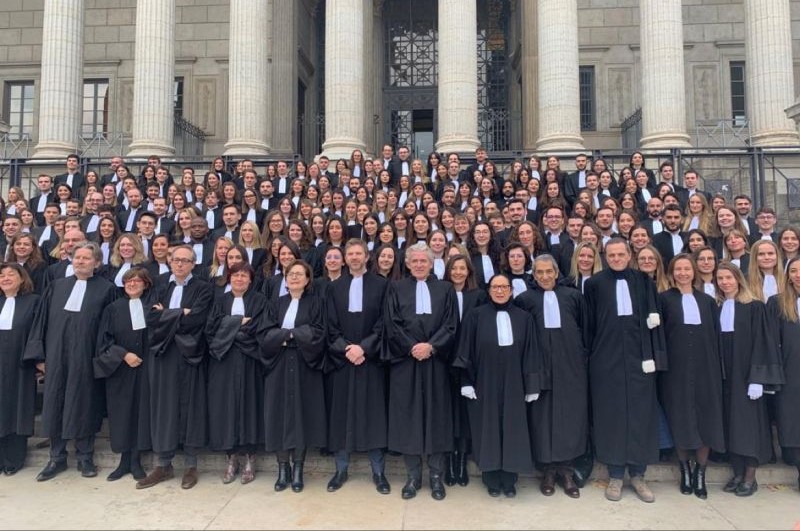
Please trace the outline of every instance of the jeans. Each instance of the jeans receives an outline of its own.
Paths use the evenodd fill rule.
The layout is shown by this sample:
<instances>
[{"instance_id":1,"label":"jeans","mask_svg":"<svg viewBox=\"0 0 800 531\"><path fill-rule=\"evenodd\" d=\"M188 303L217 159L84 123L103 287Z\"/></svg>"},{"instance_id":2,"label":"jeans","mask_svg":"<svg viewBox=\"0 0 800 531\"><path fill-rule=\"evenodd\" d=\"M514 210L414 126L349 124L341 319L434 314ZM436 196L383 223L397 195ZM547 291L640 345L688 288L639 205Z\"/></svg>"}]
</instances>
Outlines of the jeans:
<instances>
[{"instance_id":1,"label":"jeans","mask_svg":"<svg viewBox=\"0 0 800 531\"><path fill-rule=\"evenodd\" d=\"M610 479L623 479L625 474L626 465L613 465L609 464L607 467ZM644 476L648 465L627 464L627 467L630 477Z\"/></svg>"},{"instance_id":2,"label":"jeans","mask_svg":"<svg viewBox=\"0 0 800 531\"><path fill-rule=\"evenodd\" d=\"M384 458L384 453L382 449L372 449L367 452L373 474L380 475L384 474L385 465ZM347 471L349 464L350 453L345 450L340 450L335 453L336 472Z\"/></svg>"}]
</instances>

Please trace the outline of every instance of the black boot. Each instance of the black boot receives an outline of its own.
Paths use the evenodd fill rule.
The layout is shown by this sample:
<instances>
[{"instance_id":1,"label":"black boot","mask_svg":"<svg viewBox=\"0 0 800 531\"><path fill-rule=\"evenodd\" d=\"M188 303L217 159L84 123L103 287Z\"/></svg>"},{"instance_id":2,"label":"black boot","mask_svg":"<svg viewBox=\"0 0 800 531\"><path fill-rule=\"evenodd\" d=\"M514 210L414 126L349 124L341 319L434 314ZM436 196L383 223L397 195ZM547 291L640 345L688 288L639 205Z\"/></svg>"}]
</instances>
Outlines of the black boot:
<instances>
[{"instance_id":1,"label":"black boot","mask_svg":"<svg viewBox=\"0 0 800 531\"><path fill-rule=\"evenodd\" d=\"M457 483L461 486L467 486L469 482L468 465L467 454L464 452L459 452L458 454L457 479L456 477Z\"/></svg>"},{"instance_id":2,"label":"black boot","mask_svg":"<svg viewBox=\"0 0 800 531\"><path fill-rule=\"evenodd\" d=\"M146 476L146 474L141 463L141 454L137 449L131 452L130 464L130 468L133 478L138 481L144 479Z\"/></svg>"},{"instance_id":3,"label":"black boot","mask_svg":"<svg viewBox=\"0 0 800 531\"><path fill-rule=\"evenodd\" d=\"M452 486L456 484L457 471L456 468L457 457L460 453L453 451L455 452L448 452L446 455L446 464L444 476L444 483L448 486Z\"/></svg>"},{"instance_id":4,"label":"black boot","mask_svg":"<svg viewBox=\"0 0 800 531\"><path fill-rule=\"evenodd\" d=\"M707 499L706 477L705 479L706 467L695 463L695 467L693 471L692 486L695 496L701 499Z\"/></svg>"},{"instance_id":5,"label":"black boot","mask_svg":"<svg viewBox=\"0 0 800 531\"><path fill-rule=\"evenodd\" d=\"M286 462L278 462L278 477L275 483L274 487L275 491L283 491L288 487L290 483L290 479L292 475L292 470L288 461Z\"/></svg>"},{"instance_id":6,"label":"black boot","mask_svg":"<svg viewBox=\"0 0 800 531\"><path fill-rule=\"evenodd\" d=\"M107 477L107 481L114 481L118 480L127 474L131 472L131 452L123 452L121 455L119 464L115 470L110 473Z\"/></svg>"},{"instance_id":7,"label":"black boot","mask_svg":"<svg viewBox=\"0 0 800 531\"><path fill-rule=\"evenodd\" d=\"M299 461L295 460L293 464L292 475L292 490L297 493L301 492L304 488L303 470L304 466L304 461Z\"/></svg>"},{"instance_id":8,"label":"black boot","mask_svg":"<svg viewBox=\"0 0 800 531\"><path fill-rule=\"evenodd\" d=\"M692 472L690 461L679 461L680 473L681 473L680 486L680 492L685 495L689 495L693 493Z\"/></svg>"}]
</instances>

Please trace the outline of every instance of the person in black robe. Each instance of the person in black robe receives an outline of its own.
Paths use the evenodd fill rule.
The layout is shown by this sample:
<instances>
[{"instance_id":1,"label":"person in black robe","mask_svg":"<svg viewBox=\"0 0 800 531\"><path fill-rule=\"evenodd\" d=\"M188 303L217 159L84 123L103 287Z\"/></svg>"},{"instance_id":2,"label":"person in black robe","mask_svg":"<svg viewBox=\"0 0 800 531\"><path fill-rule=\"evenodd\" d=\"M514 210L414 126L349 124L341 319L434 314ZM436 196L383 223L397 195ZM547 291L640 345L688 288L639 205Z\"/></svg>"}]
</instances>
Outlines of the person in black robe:
<instances>
[{"instance_id":1,"label":"person in black robe","mask_svg":"<svg viewBox=\"0 0 800 531\"><path fill-rule=\"evenodd\" d=\"M433 265L433 253L423 241L406 248L405 262L412 276L390 284L386 297L386 307L384 313L386 338L384 356L390 363L390 376L388 442L389 450L404 454L408 477L401 496L405 499L413 498L421 487L422 454L428 454L431 494L434 499L441 500L446 496L442 475L444 471L444 453L453 450L453 427L449 372L458 320L458 305L454 289L450 283L438 280L431 273Z\"/></svg>"},{"instance_id":2,"label":"person in black robe","mask_svg":"<svg viewBox=\"0 0 800 531\"><path fill-rule=\"evenodd\" d=\"M772 454L772 439L766 401L762 399L764 392L773 392L779 389L784 380L777 343L771 329L767 323L766 308L763 302L754 298L740 269L728 261L718 265L715 277L717 298L721 305L719 316L720 322L720 346L724 371L723 393L724 415L724 427L729 458L734 475L722 490L744 497L753 495L757 491L756 471L759 465L768 462Z\"/></svg>"},{"instance_id":3,"label":"person in black robe","mask_svg":"<svg viewBox=\"0 0 800 531\"><path fill-rule=\"evenodd\" d=\"M800 321L798 308L800 308L800 257L795 257L787 263L784 284L779 294L770 298L767 304L769 320L775 327L784 374L785 382L776 396L776 412L779 443L784 450L784 460L798 468L798 483L800 487L800 417L797 413L797 405L800 401Z\"/></svg>"},{"instance_id":4,"label":"person in black robe","mask_svg":"<svg viewBox=\"0 0 800 531\"><path fill-rule=\"evenodd\" d=\"M116 298L116 289L113 284L93 273L102 260L102 254L97 244L84 242L73 247L72 260L74 276L54 280L47 288L42 298L40 311L36 315L23 359L36 363L37 370L45 375L42 417L42 436L50 438L50 460L37 477L37 481L48 481L67 468L67 440L74 440L78 461L78 468L84 477L94 477L98 474L93 459L95 434L99 431L102 421L102 386L95 381L92 362L95 355L98 324L106 308Z\"/></svg>"},{"instance_id":5,"label":"person in black robe","mask_svg":"<svg viewBox=\"0 0 800 531\"><path fill-rule=\"evenodd\" d=\"M265 450L277 453L278 477L274 487L276 491L283 491L291 484L293 492L301 492L304 488L303 468L307 447L322 447L326 445L326 425L323 381L324 353L326 340L324 306L317 296L309 290L314 275L311 267L302 260L294 260L285 269L288 294L278 298L276 304L269 304L256 331L265 373L264 398ZM289 464L290 454L293 461L293 468Z\"/></svg>"},{"instance_id":6,"label":"person in black robe","mask_svg":"<svg viewBox=\"0 0 800 531\"><path fill-rule=\"evenodd\" d=\"M144 267L139 266L130 269L123 274L122 280L125 296L112 303L103 314L99 329L97 354L94 360L94 377L105 380L106 403L112 452L121 454L119 466L107 476L108 481L116 481L130 472L137 481L146 478L140 459L141 452L150 449L150 393L147 368L150 363L148 317L152 328L153 322L152 299L155 294L151 277Z\"/></svg>"},{"instance_id":7,"label":"person in black robe","mask_svg":"<svg viewBox=\"0 0 800 531\"><path fill-rule=\"evenodd\" d=\"M665 411L678 456L681 474L680 491L684 495L694 494L702 499L707 498L705 474L710 451L725 452L723 423L722 368L719 347L719 324L716 301L693 286L698 274L691 255L679 254L669 264L667 275L673 288L659 294L659 305L662 313L666 348L669 370L658 374L659 397ZM689 461L693 453L695 458L694 465Z\"/></svg>"},{"instance_id":8,"label":"person in black robe","mask_svg":"<svg viewBox=\"0 0 800 531\"><path fill-rule=\"evenodd\" d=\"M330 391L328 449L335 453L336 473L327 485L327 491L337 491L348 478L349 454L354 451L367 452L373 475L373 481L379 494L390 494L390 486L385 476L384 449L387 444L387 424L385 374L380 358L383 335L383 309L387 280L365 270L369 256L366 243L362 240L350 240L345 247L345 260L350 273L329 284L327 302L327 319L328 341L327 366Z\"/></svg>"},{"instance_id":9,"label":"person in black robe","mask_svg":"<svg viewBox=\"0 0 800 531\"><path fill-rule=\"evenodd\" d=\"M554 495L557 479L567 495L573 498L580 498L580 490L573 478L574 472L573 461L586 452L588 435L588 375L587 371L589 339L588 318L585 301L578 290L559 284L559 270L557 261L551 254L538 256L534 262L534 275L538 288L524 292L515 299L515 304L532 314L535 326L535 345L542 358L540 398L529 405L533 452L536 461L544 465L544 476L539 490L546 496Z\"/></svg>"},{"instance_id":10,"label":"person in black robe","mask_svg":"<svg viewBox=\"0 0 800 531\"><path fill-rule=\"evenodd\" d=\"M256 339L255 330L267 305L266 297L253 287L254 271L246 261L229 266L226 277L232 291L218 296L208 317L206 332L209 345L208 387L209 439L209 448L214 451L226 451L227 463L222 479L224 484L229 484L235 479L241 467L241 483L246 484L255 480L256 455L257 449L264 439L263 396L263 375L260 352Z\"/></svg>"},{"instance_id":11,"label":"person in black robe","mask_svg":"<svg viewBox=\"0 0 800 531\"><path fill-rule=\"evenodd\" d=\"M462 486L467 486L469 482L468 463L468 456L471 450L471 438L468 408L469 399L462 397L460 391L461 385L460 380L461 370L451 365L450 372L450 381L453 410L454 439L455 451L447 453L444 481L447 486L458 484ZM457 297L459 323L454 344L458 344L462 329L463 318L472 309L486 303L488 298L486 291L477 287L472 261L466 255L457 255L450 258L446 264L444 280L452 282Z\"/></svg>"},{"instance_id":12,"label":"person in black robe","mask_svg":"<svg viewBox=\"0 0 800 531\"><path fill-rule=\"evenodd\" d=\"M157 465L146 478L137 482L136 489L148 488L174 477L172 461L179 446L183 447L185 468L181 484L183 489L190 489L197 484L197 454L207 441L207 398L206 394L207 350L204 329L213 300L213 289L210 284L192 275L197 256L191 246L179 245L172 250L171 267L172 275L161 275L157 289L157 302L153 307L156 313L155 324L150 334L150 362L148 371L151 392L150 403L150 426L153 449L157 456Z\"/></svg>"},{"instance_id":13,"label":"person in black robe","mask_svg":"<svg viewBox=\"0 0 800 531\"><path fill-rule=\"evenodd\" d=\"M461 370L461 395L470 400L469 407L472 441L472 454L482 474L482 478L491 497L498 497L501 491L508 497L515 497L518 473L532 471L533 463L530 443L531 437L527 415L526 403L537 400L540 395L540 356L535 344L534 322L531 314L512 304L512 287L510 279L504 274L494 275L488 284L490 302L473 309L465 316L453 365Z\"/></svg>"},{"instance_id":14,"label":"person in black robe","mask_svg":"<svg viewBox=\"0 0 800 531\"><path fill-rule=\"evenodd\" d=\"M36 388L36 378L34 364L22 362L22 357L40 299L39 295L35 294L32 281L23 267L13 263L5 263L0 268L0 343L0 424L0 471L9 476L14 474L23 467L26 455L28 437L33 434L35 410Z\"/></svg>"},{"instance_id":15,"label":"person in black robe","mask_svg":"<svg viewBox=\"0 0 800 531\"><path fill-rule=\"evenodd\" d=\"M655 373L657 367L663 370L663 333L657 308L657 297L655 285L644 273L630 269L631 251L626 241L620 238L612 238L604 249L609 268L594 275L586 282L584 290L590 319L590 334L592 338L589 362L590 388L594 427L593 434L597 459L607 465L610 478L605 497L611 501L620 501L626 465L630 474L632 486L641 500L649 503L656 499L644 479L647 464L658 462L658 409Z\"/></svg>"}]
</instances>

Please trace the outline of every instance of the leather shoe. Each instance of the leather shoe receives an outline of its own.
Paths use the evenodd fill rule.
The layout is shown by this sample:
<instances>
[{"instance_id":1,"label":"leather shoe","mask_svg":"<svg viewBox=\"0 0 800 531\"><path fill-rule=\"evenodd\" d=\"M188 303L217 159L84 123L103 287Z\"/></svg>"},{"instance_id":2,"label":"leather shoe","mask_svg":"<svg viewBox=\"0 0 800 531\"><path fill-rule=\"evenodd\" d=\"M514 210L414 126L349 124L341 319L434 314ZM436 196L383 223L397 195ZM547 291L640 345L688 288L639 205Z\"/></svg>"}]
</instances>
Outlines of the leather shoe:
<instances>
[{"instance_id":1,"label":"leather shoe","mask_svg":"<svg viewBox=\"0 0 800 531\"><path fill-rule=\"evenodd\" d=\"M3 471L3 473L7 476L12 476L17 473L20 469L22 467L16 468L18 467L6 467Z\"/></svg>"},{"instance_id":2,"label":"leather shoe","mask_svg":"<svg viewBox=\"0 0 800 531\"><path fill-rule=\"evenodd\" d=\"M60 461L58 462L50 460L38 475L35 480L40 482L49 480L53 478L60 473L64 471L68 468L66 461Z\"/></svg>"},{"instance_id":3,"label":"leather shoe","mask_svg":"<svg viewBox=\"0 0 800 531\"><path fill-rule=\"evenodd\" d=\"M390 494L391 490L390 484L384 474L373 474L372 478L378 492L385 495Z\"/></svg>"},{"instance_id":4,"label":"leather shoe","mask_svg":"<svg viewBox=\"0 0 800 531\"><path fill-rule=\"evenodd\" d=\"M86 478L90 478L98 476L97 468L92 459L84 462L78 462L77 468L81 473L82 477Z\"/></svg>"},{"instance_id":5,"label":"leather shoe","mask_svg":"<svg viewBox=\"0 0 800 531\"><path fill-rule=\"evenodd\" d=\"M291 487L293 492L298 493L303 491L304 487L304 477L303 473L304 469L304 461L294 461L292 471L292 480Z\"/></svg>"},{"instance_id":6,"label":"leather shoe","mask_svg":"<svg viewBox=\"0 0 800 531\"><path fill-rule=\"evenodd\" d=\"M247 454L245 460L245 464L242 470L241 477L241 482L243 485L252 482L255 478L256 458L255 454Z\"/></svg>"},{"instance_id":7,"label":"leather shoe","mask_svg":"<svg viewBox=\"0 0 800 531\"><path fill-rule=\"evenodd\" d=\"M560 482L563 489L565 493L571 498L575 499L580 498L580 490L574 480L571 472L566 472L560 475Z\"/></svg>"},{"instance_id":8,"label":"leather shoe","mask_svg":"<svg viewBox=\"0 0 800 531\"><path fill-rule=\"evenodd\" d=\"M181 489L191 489L197 484L198 480L197 470L196 467L191 467L186 469L183 475L181 485Z\"/></svg>"},{"instance_id":9,"label":"leather shoe","mask_svg":"<svg viewBox=\"0 0 800 531\"><path fill-rule=\"evenodd\" d=\"M342 471L336 471L334 475L330 480L327 485L327 492L334 492L340 489L347 480L348 478L348 473L346 469Z\"/></svg>"},{"instance_id":10,"label":"leather shoe","mask_svg":"<svg viewBox=\"0 0 800 531\"><path fill-rule=\"evenodd\" d=\"M501 493L501 489L494 487L488 487L487 490L488 490L488 494L492 497L499 497Z\"/></svg>"},{"instance_id":11,"label":"leather shoe","mask_svg":"<svg viewBox=\"0 0 800 531\"><path fill-rule=\"evenodd\" d=\"M543 495L548 496L552 496L555 492L556 475L556 471L553 467L549 467L545 469L545 474L541 482L540 486L540 490Z\"/></svg>"},{"instance_id":12,"label":"leather shoe","mask_svg":"<svg viewBox=\"0 0 800 531\"><path fill-rule=\"evenodd\" d=\"M739 484L735 492L735 496L744 497L752 496L758 489L758 484L755 480L750 483L743 481Z\"/></svg>"},{"instance_id":13,"label":"leather shoe","mask_svg":"<svg viewBox=\"0 0 800 531\"><path fill-rule=\"evenodd\" d=\"M734 476L731 480L730 479L723 488L724 492L732 493L736 492L743 479L741 476Z\"/></svg>"},{"instance_id":14,"label":"leather shoe","mask_svg":"<svg viewBox=\"0 0 800 531\"><path fill-rule=\"evenodd\" d=\"M223 484L229 484L234 481L239 472L240 467L239 462L238 455L232 453L228 458L225 470L223 474L222 480Z\"/></svg>"},{"instance_id":15,"label":"leather shoe","mask_svg":"<svg viewBox=\"0 0 800 531\"><path fill-rule=\"evenodd\" d=\"M278 467L278 477L274 485L274 490L278 492L285 490L289 485L291 481L291 477L292 473L290 464L287 462L279 462Z\"/></svg>"},{"instance_id":16,"label":"leather shoe","mask_svg":"<svg viewBox=\"0 0 800 531\"><path fill-rule=\"evenodd\" d=\"M445 499L446 493L443 481L441 475L430 475L430 481L431 495L436 501L440 500Z\"/></svg>"},{"instance_id":17,"label":"leather shoe","mask_svg":"<svg viewBox=\"0 0 800 531\"><path fill-rule=\"evenodd\" d=\"M408 478L408 479L401 492L402 499L411 499L415 497L417 493L417 491L421 489L421 480L414 478Z\"/></svg>"},{"instance_id":18,"label":"leather shoe","mask_svg":"<svg viewBox=\"0 0 800 531\"><path fill-rule=\"evenodd\" d=\"M506 498L513 498L516 496L517 492L515 487L513 486L507 486L509 487L504 487L503 492Z\"/></svg>"},{"instance_id":19,"label":"leather shoe","mask_svg":"<svg viewBox=\"0 0 800 531\"><path fill-rule=\"evenodd\" d=\"M174 470L171 464L166 466L156 466L151 473L141 480L136 482L136 489L143 489L151 487L159 483L174 478Z\"/></svg>"}]
</instances>

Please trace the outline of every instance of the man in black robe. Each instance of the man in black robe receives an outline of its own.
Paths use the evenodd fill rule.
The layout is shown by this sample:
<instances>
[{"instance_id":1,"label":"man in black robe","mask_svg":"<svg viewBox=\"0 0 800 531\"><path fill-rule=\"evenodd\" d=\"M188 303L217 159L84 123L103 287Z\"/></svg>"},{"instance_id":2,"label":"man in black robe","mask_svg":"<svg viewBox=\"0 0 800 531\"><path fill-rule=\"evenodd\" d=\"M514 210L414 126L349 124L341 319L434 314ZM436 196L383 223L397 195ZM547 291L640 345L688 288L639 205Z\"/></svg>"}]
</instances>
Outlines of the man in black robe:
<instances>
[{"instance_id":1,"label":"man in black robe","mask_svg":"<svg viewBox=\"0 0 800 531\"><path fill-rule=\"evenodd\" d=\"M153 307L160 315L158 322L151 332L150 341L151 436L153 449L158 458L158 465L147 477L136 484L137 489L148 488L173 477L172 460L179 446L183 447L186 469L180 486L187 490L197 484L197 454L206 443L207 406L206 401L206 348L204 328L213 299L213 289L211 285L192 276L196 256L191 246L182 245L174 248L170 264L172 272L170 276L162 275L157 304Z\"/></svg>"},{"instance_id":2,"label":"man in black robe","mask_svg":"<svg viewBox=\"0 0 800 531\"><path fill-rule=\"evenodd\" d=\"M369 254L364 240L350 240L345 246L345 260L350 273L333 282L328 291L327 304L330 375L329 434L328 449L335 453L336 473L327 486L328 491L337 491L347 479L350 451L367 451L376 488L380 494L388 494L391 488L384 474L384 448L386 444L387 424L385 402L385 372L380 360L383 323L383 307L387 281L383 277L365 271Z\"/></svg>"},{"instance_id":3,"label":"man in black robe","mask_svg":"<svg viewBox=\"0 0 800 531\"><path fill-rule=\"evenodd\" d=\"M385 320L386 348L384 356L391 363L390 376L388 437L389 449L404 454L408 477L402 492L403 499L413 498L421 487L422 454L428 454L432 495L437 501L446 497L442 476L444 465L444 453L453 450L453 425L449 379L449 366L454 339L458 324L458 304L452 284L438 280L430 274L433 266L433 253L423 241L406 249L406 264L412 276L390 284L386 297Z\"/></svg>"},{"instance_id":4,"label":"man in black robe","mask_svg":"<svg viewBox=\"0 0 800 531\"><path fill-rule=\"evenodd\" d=\"M620 238L613 238L606 244L605 253L609 268L591 277L585 284L585 295L589 314L592 340L589 363L590 386L593 411L594 437L597 459L608 466L610 479L605 496L611 501L621 500L621 491L626 465L631 477L631 484L639 497L646 502L654 502L654 496L644 480L647 465L658 461L658 409L655 378L656 360L663 362L663 337L657 305L655 284L643 273L629 268L631 252L627 242Z\"/></svg>"},{"instance_id":5,"label":"man in black robe","mask_svg":"<svg viewBox=\"0 0 800 531\"><path fill-rule=\"evenodd\" d=\"M50 438L50 460L37 477L37 481L48 481L67 468L67 440L74 439L78 462L78 468L84 477L93 477L98 474L93 459L95 433L99 431L102 421L101 400L102 387L95 384L93 369L98 324L105 309L115 299L116 287L105 279L94 275L95 267L102 262L102 254L97 244L84 242L76 245L72 253L73 276L54 280L44 293L40 309L33 324L30 338L23 359L35 363L39 372L45 373L42 419L42 435Z\"/></svg>"}]
</instances>

